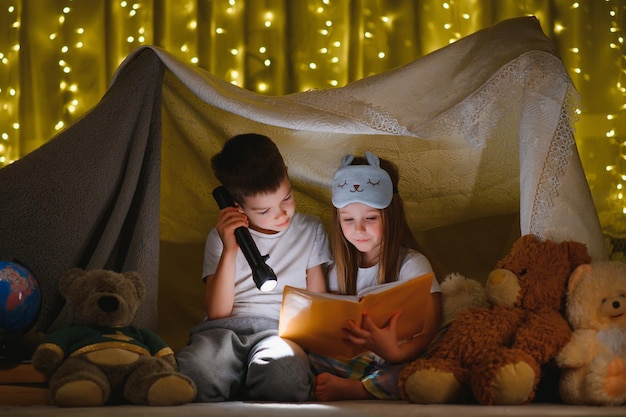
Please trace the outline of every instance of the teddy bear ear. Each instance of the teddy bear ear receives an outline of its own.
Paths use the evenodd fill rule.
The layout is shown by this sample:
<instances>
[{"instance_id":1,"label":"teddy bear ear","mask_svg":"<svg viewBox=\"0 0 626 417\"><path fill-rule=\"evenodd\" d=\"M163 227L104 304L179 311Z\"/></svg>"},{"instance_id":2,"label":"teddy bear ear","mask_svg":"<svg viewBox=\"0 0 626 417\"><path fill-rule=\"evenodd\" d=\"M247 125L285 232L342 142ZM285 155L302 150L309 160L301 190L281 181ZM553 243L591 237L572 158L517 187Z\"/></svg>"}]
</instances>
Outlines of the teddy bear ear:
<instances>
[{"instance_id":1,"label":"teddy bear ear","mask_svg":"<svg viewBox=\"0 0 626 417\"><path fill-rule=\"evenodd\" d=\"M130 271L122 274L125 278L131 281L135 287L137 294L139 300L143 300L145 293L145 285L142 278L138 272Z\"/></svg>"},{"instance_id":2,"label":"teddy bear ear","mask_svg":"<svg viewBox=\"0 0 626 417\"><path fill-rule=\"evenodd\" d=\"M569 278L568 285L568 292L573 292L580 282L583 276L592 272L592 268L590 264L582 264L577 267L572 273Z\"/></svg>"},{"instance_id":3,"label":"teddy bear ear","mask_svg":"<svg viewBox=\"0 0 626 417\"><path fill-rule=\"evenodd\" d=\"M71 268L62 275L59 280L58 287L61 294L66 297L69 292L71 287L76 280L81 277L85 275L86 271L80 268Z\"/></svg>"}]
</instances>

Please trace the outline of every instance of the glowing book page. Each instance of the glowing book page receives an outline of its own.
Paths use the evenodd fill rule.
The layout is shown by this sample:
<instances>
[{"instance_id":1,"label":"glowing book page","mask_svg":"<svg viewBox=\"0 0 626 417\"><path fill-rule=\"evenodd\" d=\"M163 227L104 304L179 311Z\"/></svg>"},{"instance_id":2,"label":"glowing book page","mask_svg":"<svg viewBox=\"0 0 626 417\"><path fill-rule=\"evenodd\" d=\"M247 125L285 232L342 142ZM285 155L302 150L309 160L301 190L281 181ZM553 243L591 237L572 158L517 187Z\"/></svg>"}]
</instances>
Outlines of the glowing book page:
<instances>
[{"instance_id":1,"label":"glowing book page","mask_svg":"<svg viewBox=\"0 0 626 417\"><path fill-rule=\"evenodd\" d=\"M423 333L425 314L430 298L430 292L434 275L430 273L410 280L399 281L365 289L358 296L342 295L326 293L316 293L288 286L284 288L279 325L279 335L297 343L306 351L339 358L351 358L365 350L345 342L345 332L341 329L347 326L347 320L353 320L360 326L362 319L362 313L367 312L377 326L383 327L395 312L403 311L397 323L397 332L399 341Z\"/></svg>"}]
</instances>

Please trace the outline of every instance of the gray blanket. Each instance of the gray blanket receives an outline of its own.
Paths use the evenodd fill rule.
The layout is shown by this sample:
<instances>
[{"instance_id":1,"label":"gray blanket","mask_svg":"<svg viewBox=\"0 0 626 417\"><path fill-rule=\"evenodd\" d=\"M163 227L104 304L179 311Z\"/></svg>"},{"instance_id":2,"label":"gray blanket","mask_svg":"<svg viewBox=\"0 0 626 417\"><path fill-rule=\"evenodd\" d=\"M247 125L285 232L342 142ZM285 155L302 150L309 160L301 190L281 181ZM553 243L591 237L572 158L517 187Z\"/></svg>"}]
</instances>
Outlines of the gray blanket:
<instances>
[{"instance_id":1,"label":"gray blanket","mask_svg":"<svg viewBox=\"0 0 626 417\"><path fill-rule=\"evenodd\" d=\"M38 280L43 297L41 312L36 326L44 332L55 322L64 304L57 288L57 281L61 274L73 266L89 269L135 270L141 272L147 284L147 297L136 317L136 324L156 329L159 238L159 191L161 128L161 82L164 66L155 54L147 49L126 66L98 105L78 122L36 151L0 170L0 259L19 262L32 271ZM69 324L68 317L60 317L54 327Z\"/></svg>"}]
</instances>

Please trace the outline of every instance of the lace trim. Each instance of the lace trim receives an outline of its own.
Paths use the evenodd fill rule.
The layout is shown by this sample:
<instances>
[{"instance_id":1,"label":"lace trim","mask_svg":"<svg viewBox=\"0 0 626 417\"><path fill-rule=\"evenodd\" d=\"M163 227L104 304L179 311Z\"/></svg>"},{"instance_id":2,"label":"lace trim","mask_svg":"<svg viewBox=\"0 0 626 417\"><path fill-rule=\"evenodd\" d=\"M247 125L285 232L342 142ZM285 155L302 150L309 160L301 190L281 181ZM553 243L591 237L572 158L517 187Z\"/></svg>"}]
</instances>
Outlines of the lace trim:
<instances>
[{"instance_id":1,"label":"lace trim","mask_svg":"<svg viewBox=\"0 0 626 417\"><path fill-rule=\"evenodd\" d=\"M301 104L331 112L338 114L350 119L356 119L371 128L387 134L415 137L419 137L410 131L399 123L397 119L390 117L388 112L384 111L379 107L358 100L352 96L342 94L337 90L321 90L313 89L305 92L292 94L285 98Z\"/></svg>"},{"instance_id":2,"label":"lace trim","mask_svg":"<svg viewBox=\"0 0 626 417\"><path fill-rule=\"evenodd\" d=\"M561 184L559 178L563 176L565 168L573 154L577 152L573 134L575 129L571 126L579 119L575 109L580 109L580 96L571 84L568 87L564 103L561 109L560 115L540 177L531 215L530 232L544 239L548 237L542 232L547 229L545 225L551 218L550 213L555 201L559 196L559 191Z\"/></svg>"}]
</instances>

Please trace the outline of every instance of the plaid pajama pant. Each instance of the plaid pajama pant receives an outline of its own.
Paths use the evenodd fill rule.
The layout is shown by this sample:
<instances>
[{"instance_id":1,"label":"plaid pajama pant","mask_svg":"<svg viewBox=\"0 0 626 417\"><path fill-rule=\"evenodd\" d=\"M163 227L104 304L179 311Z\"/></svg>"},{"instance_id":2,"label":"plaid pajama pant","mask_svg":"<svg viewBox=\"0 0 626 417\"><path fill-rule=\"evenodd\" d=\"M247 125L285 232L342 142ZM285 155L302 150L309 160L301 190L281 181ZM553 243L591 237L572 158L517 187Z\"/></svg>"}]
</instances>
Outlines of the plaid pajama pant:
<instances>
[{"instance_id":1,"label":"plaid pajama pant","mask_svg":"<svg viewBox=\"0 0 626 417\"><path fill-rule=\"evenodd\" d=\"M338 359L320 355L309 353L309 358L313 369L316 374L327 372L337 376L349 379L359 379L366 390L378 399L385 400L401 400L401 395L398 386L398 377L405 364L389 364L383 361L372 353L366 353L347 360Z\"/></svg>"}]
</instances>

